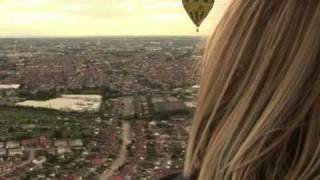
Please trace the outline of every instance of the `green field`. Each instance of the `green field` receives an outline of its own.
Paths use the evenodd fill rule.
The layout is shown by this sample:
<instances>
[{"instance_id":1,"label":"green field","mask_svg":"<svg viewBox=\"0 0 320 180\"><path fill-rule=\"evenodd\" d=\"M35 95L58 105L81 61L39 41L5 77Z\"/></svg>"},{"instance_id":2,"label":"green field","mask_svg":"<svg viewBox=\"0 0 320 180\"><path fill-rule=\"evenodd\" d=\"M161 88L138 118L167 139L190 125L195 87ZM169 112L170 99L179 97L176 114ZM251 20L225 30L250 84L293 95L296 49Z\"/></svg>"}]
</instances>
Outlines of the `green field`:
<instances>
[{"instance_id":1,"label":"green field","mask_svg":"<svg viewBox=\"0 0 320 180\"><path fill-rule=\"evenodd\" d=\"M51 110L43 109L27 108L5 107L0 107L0 139L5 140L16 140L27 139L35 137L39 137L41 135L46 135L52 138L60 139L61 138L87 138L91 137L94 127L94 120L100 115L87 113L88 114L76 113L68 113Z\"/></svg>"}]
</instances>

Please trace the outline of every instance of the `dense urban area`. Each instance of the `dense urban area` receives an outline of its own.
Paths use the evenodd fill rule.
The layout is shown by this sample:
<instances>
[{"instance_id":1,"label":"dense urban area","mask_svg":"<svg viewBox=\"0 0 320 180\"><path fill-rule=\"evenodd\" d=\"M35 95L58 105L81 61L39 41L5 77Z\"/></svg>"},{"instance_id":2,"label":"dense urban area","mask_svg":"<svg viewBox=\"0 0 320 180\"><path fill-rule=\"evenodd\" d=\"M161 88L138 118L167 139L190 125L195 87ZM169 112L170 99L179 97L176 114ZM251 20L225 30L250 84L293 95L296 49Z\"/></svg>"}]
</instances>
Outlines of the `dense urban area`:
<instances>
[{"instance_id":1,"label":"dense urban area","mask_svg":"<svg viewBox=\"0 0 320 180\"><path fill-rule=\"evenodd\" d=\"M182 170L190 121L193 112L196 105L195 98L198 86L196 86L198 61L202 52L203 39L195 37L97 37L95 38L54 38L0 39L0 180L34 180L38 179L87 180L99 179L104 180L149 180L158 178Z\"/></svg>"}]
</instances>

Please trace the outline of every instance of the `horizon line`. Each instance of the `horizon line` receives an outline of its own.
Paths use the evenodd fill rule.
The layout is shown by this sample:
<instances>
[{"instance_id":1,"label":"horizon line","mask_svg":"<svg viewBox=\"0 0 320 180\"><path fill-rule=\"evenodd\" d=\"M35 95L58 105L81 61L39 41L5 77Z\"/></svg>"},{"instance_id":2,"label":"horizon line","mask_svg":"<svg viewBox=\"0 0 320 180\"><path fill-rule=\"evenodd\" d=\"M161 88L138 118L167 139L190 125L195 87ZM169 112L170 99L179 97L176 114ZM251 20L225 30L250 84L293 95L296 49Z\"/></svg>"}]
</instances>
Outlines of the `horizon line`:
<instances>
[{"instance_id":1,"label":"horizon line","mask_svg":"<svg viewBox=\"0 0 320 180\"><path fill-rule=\"evenodd\" d=\"M32 38L36 39L39 38L99 38L116 37L199 37L199 38L203 37L207 37L210 35L85 35L81 36L57 35L58 36L52 35L47 35L49 36L43 35L45 36L0 36L0 39L14 39L27 38L25 39Z\"/></svg>"}]
</instances>

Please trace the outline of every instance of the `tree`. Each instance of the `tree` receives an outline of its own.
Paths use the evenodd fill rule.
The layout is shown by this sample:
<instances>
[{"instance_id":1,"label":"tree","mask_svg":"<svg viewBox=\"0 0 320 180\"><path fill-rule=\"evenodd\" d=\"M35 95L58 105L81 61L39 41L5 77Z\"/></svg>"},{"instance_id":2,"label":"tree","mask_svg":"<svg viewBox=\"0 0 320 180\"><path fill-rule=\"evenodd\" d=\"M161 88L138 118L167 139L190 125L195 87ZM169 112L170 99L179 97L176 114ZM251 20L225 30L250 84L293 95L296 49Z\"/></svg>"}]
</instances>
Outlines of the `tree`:
<instances>
[{"instance_id":1,"label":"tree","mask_svg":"<svg viewBox=\"0 0 320 180\"><path fill-rule=\"evenodd\" d=\"M63 138L63 133L61 129L55 129L52 133L51 137L57 139L59 139Z\"/></svg>"}]
</instances>

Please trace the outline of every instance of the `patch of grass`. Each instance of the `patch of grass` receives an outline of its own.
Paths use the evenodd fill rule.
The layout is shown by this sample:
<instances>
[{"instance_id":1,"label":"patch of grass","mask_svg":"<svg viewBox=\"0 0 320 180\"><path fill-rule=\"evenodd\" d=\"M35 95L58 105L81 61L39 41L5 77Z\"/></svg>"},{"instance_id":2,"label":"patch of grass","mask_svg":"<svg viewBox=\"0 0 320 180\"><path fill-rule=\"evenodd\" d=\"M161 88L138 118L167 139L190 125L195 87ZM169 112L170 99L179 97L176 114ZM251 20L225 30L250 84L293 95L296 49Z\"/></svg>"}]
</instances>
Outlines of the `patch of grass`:
<instances>
[{"instance_id":1,"label":"patch of grass","mask_svg":"<svg viewBox=\"0 0 320 180\"><path fill-rule=\"evenodd\" d=\"M52 136L57 129L63 131L62 137L69 138L89 138L92 130L93 119L99 116L98 114L82 113L73 113L61 112L53 110L31 108L9 107L0 107L0 132L1 138L6 140L10 139L15 140L31 138L40 136L45 135ZM27 130L23 128L23 125L29 125L34 123L35 127L34 128Z\"/></svg>"}]
</instances>

